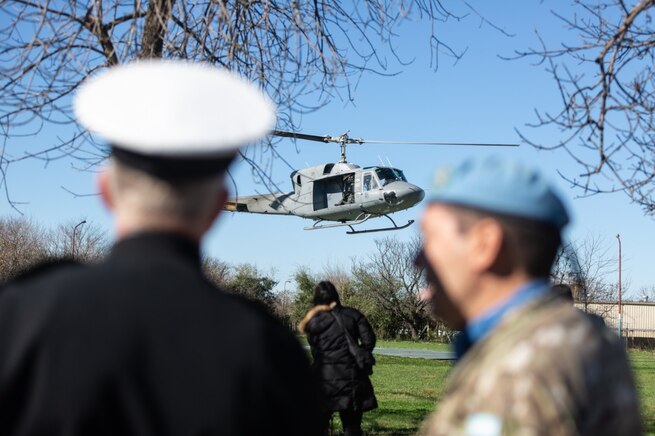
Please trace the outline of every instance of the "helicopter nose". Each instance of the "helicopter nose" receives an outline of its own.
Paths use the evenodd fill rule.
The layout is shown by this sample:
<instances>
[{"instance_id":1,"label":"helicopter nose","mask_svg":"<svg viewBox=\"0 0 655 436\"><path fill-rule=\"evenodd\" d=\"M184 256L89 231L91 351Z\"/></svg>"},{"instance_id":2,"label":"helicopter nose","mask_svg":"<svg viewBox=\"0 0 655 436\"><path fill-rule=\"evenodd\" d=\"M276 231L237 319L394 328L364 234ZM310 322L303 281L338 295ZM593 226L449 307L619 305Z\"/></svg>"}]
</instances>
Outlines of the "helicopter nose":
<instances>
[{"instance_id":1,"label":"helicopter nose","mask_svg":"<svg viewBox=\"0 0 655 436\"><path fill-rule=\"evenodd\" d=\"M385 202L391 205L401 205L405 208L410 207L420 202L425 197L425 192L417 186L404 182L396 182L393 186L389 186L393 189L384 193L384 198Z\"/></svg>"},{"instance_id":2,"label":"helicopter nose","mask_svg":"<svg viewBox=\"0 0 655 436\"><path fill-rule=\"evenodd\" d=\"M425 191L419 187L414 185L410 185L408 188L409 192L407 196L408 201L413 205L418 203L422 201L424 199L425 195Z\"/></svg>"}]
</instances>

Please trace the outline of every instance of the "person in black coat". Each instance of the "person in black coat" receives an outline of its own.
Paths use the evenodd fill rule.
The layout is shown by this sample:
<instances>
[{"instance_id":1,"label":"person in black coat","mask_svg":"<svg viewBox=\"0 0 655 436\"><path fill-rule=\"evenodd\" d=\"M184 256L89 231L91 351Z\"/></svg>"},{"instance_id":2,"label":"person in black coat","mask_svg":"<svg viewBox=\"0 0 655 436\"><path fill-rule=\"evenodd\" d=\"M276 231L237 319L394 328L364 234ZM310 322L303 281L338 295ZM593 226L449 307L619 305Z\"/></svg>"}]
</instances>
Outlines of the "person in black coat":
<instances>
[{"instance_id":1,"label":"person in black coat","mask_svg":"<svg viewBox=\"0 0 655 436\"><path fill-rule=\"evenodd\" d=\"M119 109L129 112L118 117L131 126L110 124L124 130L121 145L113 147L111 161L100 177L100 194L115 215L118 240L107 259L94 267L65 262L32 270L0 290L0 434L6 436L110 436L171 436L316 435L321 433L319 401L307 356L294 335L257 305L216 288L202 275L199 243L226 201L223 172L236 150L234 132L221 139L232 126L223 124L220 101L211 103L218 113L199 117L193 110L210 95L235 94L245 85L241 80L219 74L214 67L197 67L183 62L137 62L136 73L128 66L99 75L98 87L122 73L121 87L102 88L102 98L92 94L85 124L97 126L92 117L112 118ZM224 104L229 123L256 125L259 94L254 102L247 99L242 111L231 101ZM136 114L142 100L149 101L162 90L157 81L166 82L171 104L154 105L148 113ZM159 146L169 138L189 137L189 144ZM100 108L113 98L125 102L126 108ZM172 126L160 121L183 118L181 126Z\"/></svg>"},{"instance_id":2,"label":"person in black coat","mask_svg":"<svg viewBox=\"0 0 655 436\"><path fill-rule=\"evenodd\" d=\"M300 331L306 333L313 358L313 367L315 375L325 397L325 417L323 421L326 432L332 412L339 412L346 436L362 435L361 425L363 412L377 408L377 402L371 382L368 376L357 367L355 360L349 349L347 339L343 329L346 329L354 341L371 353L375 347L376 337L366 317L356 309L342 306L336 289L330 281L322 281L316 286L314 296L314 306L306 315L300 325ZM341 320L342 328L336 318Z\"/></svg>"}]
</instances>

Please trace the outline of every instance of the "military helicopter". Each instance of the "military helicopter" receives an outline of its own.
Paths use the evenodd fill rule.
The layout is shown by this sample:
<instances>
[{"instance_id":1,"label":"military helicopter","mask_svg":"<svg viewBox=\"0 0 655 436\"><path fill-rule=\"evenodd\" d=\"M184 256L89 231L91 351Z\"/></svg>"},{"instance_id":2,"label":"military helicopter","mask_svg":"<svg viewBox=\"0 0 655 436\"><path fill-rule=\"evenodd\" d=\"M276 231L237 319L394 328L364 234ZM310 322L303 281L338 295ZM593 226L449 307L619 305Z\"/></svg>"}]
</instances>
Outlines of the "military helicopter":
<instances>
[{"instance_id":1,"label":"military helicopter","mask_svg":"<svg viewBox=\"0 0 655 436\"><path fill-rule=\"evenodd\" d=\"M352 138L346 133L335 137L314 135L276 130L270 134L280 137L340 144L341 154L339 162L319 165L294 171L290 176L294 191L286 193L277 193L243 196L228 199L224 207L227 211L262 214L291 215L314 220L314 224L303 229L313 230L346 226L351 229L346 234L355 234L401 230L413 224L414 220L409 220L406 224L398 225L389 215L396 212L410 208L420 202L425 196L424 190L408 182L402 170L389 166L377 166L361 167L346 161L346 146L352 144L403 144L426 145L487 146L517 146L517 144L452 143L432 142L376 141ZM384 217L391 222L391 226L356 231L353 226L361 225L370 219Z\"/></svg>"}]
</instances>

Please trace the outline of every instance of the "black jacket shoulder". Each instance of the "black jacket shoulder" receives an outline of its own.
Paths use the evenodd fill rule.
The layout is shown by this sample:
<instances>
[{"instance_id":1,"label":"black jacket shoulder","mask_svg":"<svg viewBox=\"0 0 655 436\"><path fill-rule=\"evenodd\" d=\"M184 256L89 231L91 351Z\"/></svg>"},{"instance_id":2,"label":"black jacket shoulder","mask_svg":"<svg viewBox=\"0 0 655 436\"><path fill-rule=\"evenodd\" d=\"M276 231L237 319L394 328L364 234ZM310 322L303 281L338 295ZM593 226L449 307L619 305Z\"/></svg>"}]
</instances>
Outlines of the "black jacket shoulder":
<instances>
[{"instance_id":1,"label":"black jacket shoulder","mask_svg":"<svg viewBox=\"0 0 655 436\"><path fill-rule=\"evenodd\" d=\"M68 267L81 266L81 264L69 258L50 258L30 266L18 272L5 286L9 286L13 284L36 278L42 275L58 271Z\"/></svg>"}]
</instances>

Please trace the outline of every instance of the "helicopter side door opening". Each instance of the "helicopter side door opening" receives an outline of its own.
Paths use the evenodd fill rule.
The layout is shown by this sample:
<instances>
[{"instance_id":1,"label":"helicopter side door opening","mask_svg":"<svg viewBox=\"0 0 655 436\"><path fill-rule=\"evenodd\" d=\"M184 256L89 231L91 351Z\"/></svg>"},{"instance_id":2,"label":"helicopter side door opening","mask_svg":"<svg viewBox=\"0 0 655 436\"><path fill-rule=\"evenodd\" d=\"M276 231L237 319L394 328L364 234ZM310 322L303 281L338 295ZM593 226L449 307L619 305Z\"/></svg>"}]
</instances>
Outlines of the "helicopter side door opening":
<instances>
[{"instance_id":1,"label":"helicopter side door opening","mask_svg":"<svg viewBox=\"0 0 655 436\"><path fill-rule=\"evenodd\" d=\"M334 205L336 206L354 203L355 199L355 189L354 191L355 183L355 174L347 174L343 176L342 183L342 198L340 202Z\"/></svg>"},{"instance_id":2,"label":"helicopter side door opening","mask_svg":"<svg viewBox=\"0 0 655 436\"><path fill-rule=\"evenodd\" d=\"M313 207L314 211L328 208L334 206L341 206L355 203L355 173L335 176L313 181Z\"/></svg>"},{"instance_id":3,"label":"helicopter side door opening","mask_svg":"<svg viewBox=\"0 0 655 436\"><path fill-rule=\"evenodd\" d=\"M343 199L343 184L341 176L337 177L332 177L313 181L313 205L314 211L321 210L337 204Z\"/></svg>"}]
</instances>

